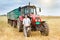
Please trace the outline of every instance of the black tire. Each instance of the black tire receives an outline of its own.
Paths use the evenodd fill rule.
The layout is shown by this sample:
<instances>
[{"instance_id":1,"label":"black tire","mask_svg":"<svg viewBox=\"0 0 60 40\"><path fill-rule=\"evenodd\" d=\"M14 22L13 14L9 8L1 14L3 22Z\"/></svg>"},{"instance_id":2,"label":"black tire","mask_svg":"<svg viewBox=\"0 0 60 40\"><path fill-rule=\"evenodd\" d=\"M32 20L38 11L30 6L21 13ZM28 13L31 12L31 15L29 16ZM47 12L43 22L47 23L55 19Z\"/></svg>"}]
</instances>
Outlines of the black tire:
<instances>
[{"instance_id":1,"label":"black tire","mask_svg":"<svg viewBox=\"0 0 60 40\"><path fill-rule=\"evenodd\" d=\"M8 20L8 25L9 23L9 18Z\"/></svg>"},{"instance_id":2,"label":"black tire","mask_svg":"<svg viewBox=\"0 0 60 40\"><path fill-rule=\"evenodd\" d=\"M41 30L40 31L42 35L47 36L48 36L49 32L49 29L47 23L43 22L45 23L42 23Z\"/></svg>"},{"instance_id":3,"label":"black tire","mask_svg":"<svg viewBox=\"0 0 60 40\"><path fill-rule=\"evenodd\" d=\"M18 18L17 25L18 31L20 32L24 31L22 29L22 25L20 20Z\"/></svg>"},{"instance_id":4,"label":"black tire","mask_svg":"<svg viewBox=\"0 0 60 40\"><path fill-rule=\"evenodd\" d=\"M13 26L15 29L17 25L15 21L13 21Z\"/></svg>"},{"instance_id":5,"label":"black tire","mask_svg":"<svg viewBox=\"0 0 60 40\"><path fill-rule=\"evenodd\" d=\"M36 31L36 26L35 28L32 24L31 29L32 31Z\"/></svg>"}]
</instances>

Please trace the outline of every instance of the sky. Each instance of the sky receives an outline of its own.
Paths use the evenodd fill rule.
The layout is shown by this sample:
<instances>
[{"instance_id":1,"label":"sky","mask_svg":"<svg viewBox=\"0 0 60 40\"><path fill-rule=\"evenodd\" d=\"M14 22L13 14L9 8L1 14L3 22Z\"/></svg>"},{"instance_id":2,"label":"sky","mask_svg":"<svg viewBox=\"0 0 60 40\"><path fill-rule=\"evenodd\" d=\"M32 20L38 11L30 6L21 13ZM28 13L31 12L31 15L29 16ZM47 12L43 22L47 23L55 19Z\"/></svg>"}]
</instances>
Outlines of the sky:
<instances>
[{"instance_id":1,"label":"sky","mask_svg":"<svg viewBox=\"0 0 60 40\"><path fill-rule=\"evenodd\" d=\"M8 12L19 7L26 5L28 5L29 1L31 4L37 5L35 6L41 8L41 12L39 13L40 15L53 16L60 16L60 0L0 0L0 15L7 14L7 12Z\"/></svg>"}]
</instances>

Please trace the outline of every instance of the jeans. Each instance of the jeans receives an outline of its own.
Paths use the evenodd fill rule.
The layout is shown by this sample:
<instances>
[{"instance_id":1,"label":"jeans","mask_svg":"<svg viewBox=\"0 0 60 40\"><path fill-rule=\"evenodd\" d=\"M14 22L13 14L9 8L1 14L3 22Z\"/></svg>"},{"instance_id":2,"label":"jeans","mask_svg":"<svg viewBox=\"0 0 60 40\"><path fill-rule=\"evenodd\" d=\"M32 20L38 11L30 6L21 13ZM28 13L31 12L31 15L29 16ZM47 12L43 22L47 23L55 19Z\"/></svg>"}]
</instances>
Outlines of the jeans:
<instances>
[{"instance_id":1,"label":"jeans","mask_svg":"<svg viewBox=\"0 0 60 40\"><path fill-rule=\"evenodd\" d=\"M25 25L23 28L24 36L26 36L27 38L27 33Z\"/></svg>"},{"instance_id":2,"label":"jeans","mask_svg":"<svg viewBox=\"0 0 60 40\"><path fill-rule=\"evenodd\" d=\"M28 36L27 33L27 27L25 26L23 26L24 37L25 35L27 37ZM29 26L29 31L31 29Z\"/></svg>"}]
</instances>

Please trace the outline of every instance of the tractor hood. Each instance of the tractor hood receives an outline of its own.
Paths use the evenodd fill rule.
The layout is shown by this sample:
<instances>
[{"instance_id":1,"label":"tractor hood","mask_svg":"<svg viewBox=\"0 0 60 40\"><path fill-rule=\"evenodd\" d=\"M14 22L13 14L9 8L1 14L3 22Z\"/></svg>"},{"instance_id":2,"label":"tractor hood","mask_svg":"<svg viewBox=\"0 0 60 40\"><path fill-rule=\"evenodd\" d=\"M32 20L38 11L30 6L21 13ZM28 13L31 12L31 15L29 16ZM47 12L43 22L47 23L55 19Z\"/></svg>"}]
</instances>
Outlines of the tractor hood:
<instances>
[{"instance_id":1,"label":"tractor hood","mask_svg":"<svg viewBox=\"0 0 60 40\"><path fill-rule=\"evenodd\" d=\"M41 21L41 20L40 16L36 15L31 15L32 20L40 19L40 23Z\"/></svg>"},{"instance_id":2,"label":"tractor hood","mask_svg":"<svg viewBox=\"0 0 60 40\"><path fill-rule=\"evenodd\" d=\"M40 16L36 15L30 15L31 17L36 18L40 18Z\"/></svg>"}]
</instances>

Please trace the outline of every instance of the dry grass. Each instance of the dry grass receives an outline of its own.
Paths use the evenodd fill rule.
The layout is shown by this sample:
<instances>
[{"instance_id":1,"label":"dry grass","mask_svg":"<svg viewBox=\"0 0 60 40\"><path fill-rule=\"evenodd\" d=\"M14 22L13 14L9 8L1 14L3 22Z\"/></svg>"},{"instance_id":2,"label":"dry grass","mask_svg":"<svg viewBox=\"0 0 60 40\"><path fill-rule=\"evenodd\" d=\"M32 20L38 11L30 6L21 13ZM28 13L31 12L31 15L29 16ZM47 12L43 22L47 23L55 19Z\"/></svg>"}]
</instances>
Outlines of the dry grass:
<instances>
[{"instance_id":1,"label":"dry grass","mask_svg":"<svg viewBox=\"0 0 60 40\"><path fill-rule=\"evenodd\" d=\"M49 28L49 36L42 36L39 31L33 32L31 33L31 37L26 38L25 36L24 38L23 32L18 32L17 28L14 28L10 26L7 22L7 17L5 16L1 16L0 19L0 40L60 40L60 18L54 18L44 17L46 18L42 17L43 20L46 20L47 24L48 22Z\"/></svg>"}]
</instances>

